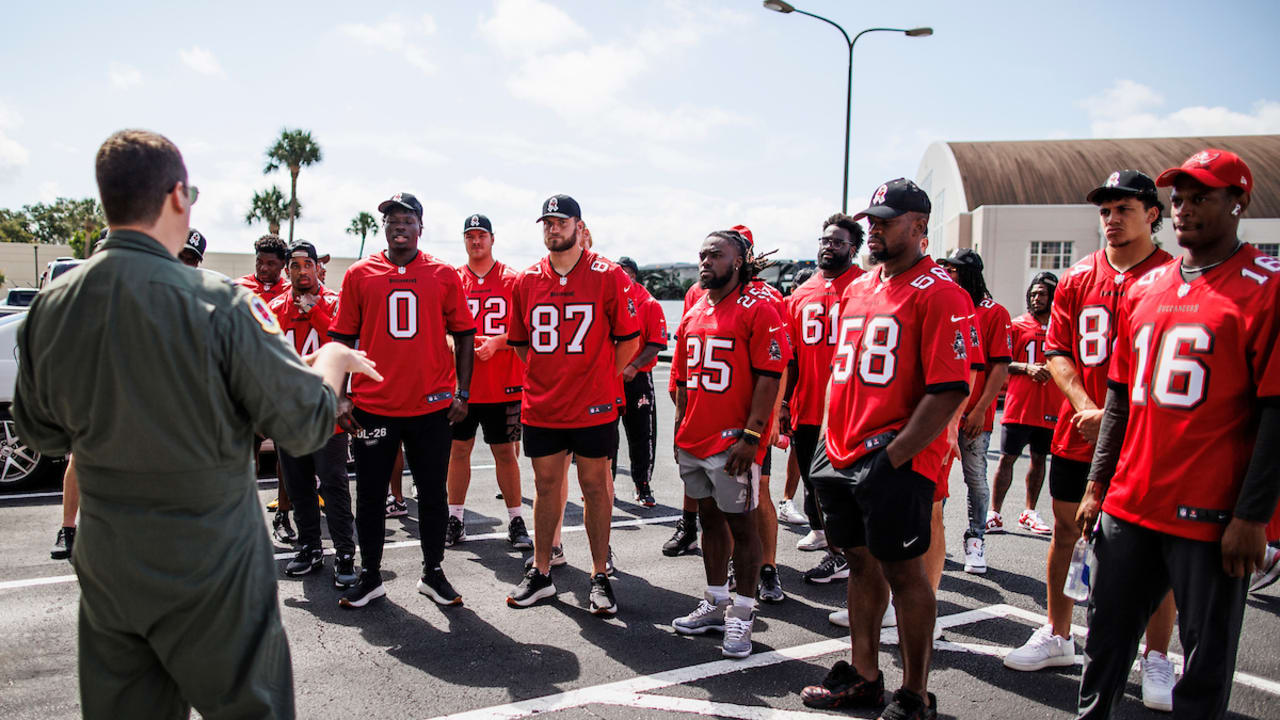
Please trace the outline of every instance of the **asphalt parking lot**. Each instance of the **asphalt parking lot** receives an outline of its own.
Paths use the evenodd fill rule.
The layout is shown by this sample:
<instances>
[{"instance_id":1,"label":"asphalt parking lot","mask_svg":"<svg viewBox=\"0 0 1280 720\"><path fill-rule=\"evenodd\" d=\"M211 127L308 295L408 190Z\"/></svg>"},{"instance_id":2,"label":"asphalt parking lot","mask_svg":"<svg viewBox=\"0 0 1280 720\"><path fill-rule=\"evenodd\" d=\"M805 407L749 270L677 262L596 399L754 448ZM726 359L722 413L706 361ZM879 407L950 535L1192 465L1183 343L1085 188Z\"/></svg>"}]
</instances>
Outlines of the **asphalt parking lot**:
<instances>
[{"instance_id":1,"label":"asphalt parking lot","mask_svg":"<svg viewBox=\"0 0 1280 720\"><path fill-rule=\"evenodd\" d=\"M522 574L522 556L505 542L506 511L496 496L491 459L482 445L476 449L467 519L468 541L446 552L445 570L466 601L462 607L440 608L414 591L421 560L412 500L409 518L389 520L384 572L389 596L360 611L341 610L331 580L331 556L323 573L297 579L280 576L279 597L293 655L299 717L516 718L537 714L557 718L673 718L697 715L736 718L876 717L875 712L821 713L803 707L797 693L848 652L847 632L827 623L826 614L843 604L844 587L804 585L800 574L821 558L794 548L804 528L780 526L778 562L787 598L781 605L762 605L755 627L755 653L746 660L725 660L719 655L718 636L686 637L674 634L669 621L693 608L705 584L700 557L666 558L659 552L679 513L680 483L669 451L673 409L659 398L659 454L654 484L659 506L646 509L632 503L625 458L617 486L612 545L618 559L618 616L605 620L587 613L588 553L576 488L571 490L563 537L569 564L554 571L558 598L521 611L507 608L504 597ZM1023 674L1003 668L1001 655L1024 641L1044 617L1043 569L1047 538L1016 532L988 539L988 574L966 575L960 563L965 491L956 465L946 512L949 558L938 601L944 638L936 644L930 688L939 698L940 716L952 718L1073 718L1080 666ZM56 488L0 497L0 537L6 550L0 571L0 717L45 720L78 717L76 654L77 585L67 563L49 560L48 549L60 518ZM1232 718L1280 718L1280 590L1275 585L1249 599L1231 705ZM880 663L890 690L900 683L895 630L885 629ZM1142 708L1136 671L1116 718L1157 718L1163 715ZM1025 461L1019 464L1006 507L1006 519L1017 518ZM531 471L523 458L526 516L531 522ZM783 453L775 450L775 500L782 487ZM264 504L274 496L274 482L259 482ZM1084 606L1076 606L1077 637L1085 631ZM666 386L666 364L655 373L655 385ZM1048 517L1047 487L1038 507ZM277 547L281 569L291 552Z\"/></svg>"}]
</instances>

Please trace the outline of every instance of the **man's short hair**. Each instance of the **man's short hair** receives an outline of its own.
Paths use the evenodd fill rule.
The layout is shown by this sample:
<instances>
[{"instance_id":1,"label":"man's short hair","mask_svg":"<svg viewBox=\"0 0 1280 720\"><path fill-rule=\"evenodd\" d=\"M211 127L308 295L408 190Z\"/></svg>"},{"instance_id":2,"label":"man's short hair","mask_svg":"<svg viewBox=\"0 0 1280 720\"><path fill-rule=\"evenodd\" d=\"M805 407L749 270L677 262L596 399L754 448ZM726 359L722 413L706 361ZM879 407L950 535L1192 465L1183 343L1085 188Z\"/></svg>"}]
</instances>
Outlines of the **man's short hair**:
<instances>
[{"instance_id":1,"label":"man's short hair","mask_svg":"<svg viewBox=\"0 0 1280 720\"><path fill-rule=\"evenodd\" d=\"M188 174L178 147L164 136L145 130L128 129L116 132L100 146L95 158L95 173L104 212L109 225L150 225L158 219L167 195L180 182L186 185Z\"/></svg>"},{"instance_id":2,"label":"man's short hair","mask_svg":"<svg viewBox=\"0 0 1280 720\"><path fill-rule=\"evenodd\" d=\"M857 254L863 244L864 232L862 226L849 215L842 213L835 213L826 219L823 224L824 232L829 226L834 225L843 229L850 233L853 252L853 254Z\"/></svg>"},{"instance_id":3,"label":"man's short hair","mask_svg":"<svg viewBox=\"0 0 1280 720\"><path fill-rule=\"evenodd\" d=\"M273 254L280 258L282 262L287 262L288 258L288 250L285 242L280 236L273 234L267 234L260 237L254 244L254 248L255 254L260 253L268 253Z\"/></svg>"}]
</instances>

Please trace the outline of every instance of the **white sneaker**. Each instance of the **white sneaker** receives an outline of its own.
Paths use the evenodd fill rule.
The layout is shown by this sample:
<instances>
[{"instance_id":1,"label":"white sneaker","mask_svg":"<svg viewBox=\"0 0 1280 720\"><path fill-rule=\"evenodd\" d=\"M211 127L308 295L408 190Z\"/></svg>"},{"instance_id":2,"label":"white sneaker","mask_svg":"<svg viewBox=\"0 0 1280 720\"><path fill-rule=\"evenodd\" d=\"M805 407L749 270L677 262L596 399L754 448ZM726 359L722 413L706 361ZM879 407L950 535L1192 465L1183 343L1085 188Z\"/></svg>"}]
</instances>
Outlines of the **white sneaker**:
<instances>
[{"instance_id":1,"label":"white sneaker","mask_svg":"<svg viewBox=\"0 0 1280 720\"><path fill-rule=\"evenodd\" d=\"M837 626L846 628L850 627L850 621L848 608L831 612L828 616L829 622Z\"/></svg>"},{"instance_id":2,"label":"white sneaker","mask_svg":"<svg viewBox=\"0 0 1280 720\"><path fill-rule=\"evenodd\" d=\"M892 596L890 596L890 600L882 619L882 627L895 627L897 624L896 612L892 600Z\"/></svg>"},{"instance_id":3,"label":"white sneaker","mask_svg":"<svg viewBox=\"0 0 1280 720\"><path fill-rule=\"evenodd\" d=\"M1035 534L1044 535L1051 535L1053 531L1053 527L1043 520L1034 509L1024 509L1020 515L1018 521L1020 527L1024 530Z\"/></svg>"},{"instance_id":4,"label":"white sneaker","mask_svg":"<svg viewBox=\"0 0 1280 720\"><path fill-rule=\"evenodd\" d=\"M1249 588L1249 592L1255 592L1263 589L1276 582L1277 578L1280 578L1280 549L1268 544L1265 551L1264 563L1257 571L1252 574Z\"/></svg>"},{"instance_id":5,"label":"white sneaker","mask_svg":"<svg viewBox=\"0 0 1280 720\"><path fill-rule=\"evenodd\" d=\"M1171 661L1164 655L1155 651L1150 651L1147 656L1141 659L1142 695L1144 706L1150 709L1167 712L1172 712L1172 692L1174 684L1174 667Z\"/></svg>"},{"instance_id":6,"label":"white sneaker","mask_svg":"<svg viewBox=\"0 0 1280 720\"><path fill-rule=\"evenodd\" d=\"M943 631L942 627L939 622L935 619L935 624L933 630L933 634L932 639L936 641L941 639L943 635Z\"/></svg>"},{"instance_id":7,"label":"white sneaker","mask_svg":"<svg viewBox=\"0 0 1280 720\"><path fill-rule=\"evenodd\" d=\"M804 551L814 551L826 549L828 545L825 536L825 532L821 530L812 530L799 540L796 545L797 549Z\"/></svg>"},{"instance_id":8,"label":"white sneaker","mask_svg":"<svg viewBox=\"0 0 1280 720\"><path fill-rule=\"evenodd\" d=\"M803 513L798 510L791 499L786 499L779 502L778 507L777 515L780 522L791 524L804 524L808 522L808 517Z\"/></svg>"},{"instance_id":9,"label":"white sneaker","mask_svg":"<svg viewBox=\"0 0 1280 720\"><path fill-rule=\"evenodd\" d=\"M1075 660L1074 643L1072 639L1054 635L1051 625L1045 625L1035 631L1025 644L1006 655L1003 662L1007 668L1024 671L1034 671L1049 667L1064 667L1073 665Z\"/></svg>"},{"instance_id":10,"label":"white sneaker","mask_svg":"<svg viewBox=\"0 0 1280 720\"><path fill-rule=\"evenodd\" d=\"M985 544L983 538L973 537L966 537L964 541L964 551L965 561L964 572L972 574L985 574L987 567L985 559Z\"/></svg>"},{"instance_id":11,"label":"white sneaker","mask_svg":"<svg viewBox=\"0 0 1280 720\"><path fill-rule=\"evenodd\" d=\"M998 512L989 509L987 516L985 527L986 534L1003 534L1006 532L1004 528L1002 515Z\"/></svg>"},{"instance_id":12,"label":"white sneaker","mask_svg":"<svg viewBox=\"0 0 1280 720\"><path fill-rule=\"evenodd\" d=\"M833 611L828 615L828 619L831 624L841 627L848 628L850 624L849 612L847 608L841 610ZM896 617L896 613L891 602L882 619L882 627L893 627L897 625ZM941 636L941 630L940 626L935 625L935 639Z\"/></svg>"}]
</instances>

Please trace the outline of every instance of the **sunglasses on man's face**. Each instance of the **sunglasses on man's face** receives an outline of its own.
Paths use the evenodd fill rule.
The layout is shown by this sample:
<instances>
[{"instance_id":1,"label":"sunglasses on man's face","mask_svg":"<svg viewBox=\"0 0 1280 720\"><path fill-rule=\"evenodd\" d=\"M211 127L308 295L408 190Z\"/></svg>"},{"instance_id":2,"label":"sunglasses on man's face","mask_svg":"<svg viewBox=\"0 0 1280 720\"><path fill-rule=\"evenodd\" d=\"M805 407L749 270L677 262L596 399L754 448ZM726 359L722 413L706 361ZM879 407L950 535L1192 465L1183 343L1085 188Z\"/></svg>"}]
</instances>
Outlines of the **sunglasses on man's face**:
<instances>
[{"instance_id":1,"label":"sunglasses on man's face","mask_svg":"<svg viewBox=\"0 0 1280 720\"><path fill-rule=\"evenodd\" d=\"M180 181L178 184L184 185L186 189L186 194L190 205L194 205L199 197L199 191L198 187L192 185L188 185L185 183Z\"/></svg>"}]
</instances>

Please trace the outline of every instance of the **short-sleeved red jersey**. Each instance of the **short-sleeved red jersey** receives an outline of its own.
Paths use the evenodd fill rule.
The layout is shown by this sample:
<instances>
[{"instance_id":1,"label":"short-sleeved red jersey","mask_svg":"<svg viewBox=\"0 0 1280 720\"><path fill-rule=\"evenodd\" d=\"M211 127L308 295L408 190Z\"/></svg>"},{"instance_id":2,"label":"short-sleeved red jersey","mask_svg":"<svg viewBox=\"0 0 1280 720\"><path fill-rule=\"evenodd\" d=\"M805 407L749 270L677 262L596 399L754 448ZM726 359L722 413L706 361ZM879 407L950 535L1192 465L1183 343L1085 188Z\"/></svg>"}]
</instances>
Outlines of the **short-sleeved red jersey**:
<instances>
[{"instance_id":1,"label":"short-sleeved red jersey","mask_svg":"<svg viewBox=\"0 0 1280 720\"><path fill-rule=\"evenodd\" d=\"M1122 307L1110 380L1128 389L1130 415L1117 467L1102 509L1123 520L1169 534L1202 541L1218 542L1232 514L1256 439L1260 398L1280 398L1280 262L1245 244L1226 261L1189 283L1182 281L1179 260L1160 267L1137 282Z\"/></svg>"},{"instance_id":2,"label":"short-sleeved red jersey","mask_svg":"<svg viewBox=\"0 0 1280 720\"><path fill-rule=\"evenodd\" d=\"M271 301L290 290L291 285L288 279L282 276L278 282L271 284L260 283L254 274L249 274L234 280L235 284L245 287L260 297L269 305Z\"/></svg>"},{"instance_id":3,"label":"short-sleeved red jersey","mask_svg":"<svg viewBox=\"0 0 1280 720\"><path fill-rule=\"evenodd\" d=\"M476 347L492 336L502 335L508 333L513 307L512 294L517 274L502 263L496 261L484 276L478 276L465 263L458 270L467 304L476 324ZM507 348L496 352L486 361L475 358L470 391L470 403L477 404L511 402L520 400L524 378L524 365L514 350Z\"/></svg>"},{"instance_id":4,"label":"short-sleeved red jersey","mask_svg":"<svg viewBox=\"0 0 1280 720\"><path fill-rule=\"evenodd\" d=\"M1043 383L1036 382L1026 375L1009 375L1002 420L1003 424L1018 424L1052 429L1056 424L1064 396L1051 378ZM1012 344L1015 362L1032 364L1045 363L1044 347L1047 325L1042 325L1029 313L1025 313L1012 321Z\"/></svg>"},{"instance_id":5,"label":"short-sleeved red jersey","mask_svg":"<svg viewBox=\"0 0 1280 720\"><path fill-rule=\"evenodd\" d=\"M379 383L363 375L352 376L351 397L356 407L373 414L400 417L422 415L448 408L452 401L456 380L453 354L446 342L445 333L471 333L475 328L458 275L452 267L422 251L404 267L393 264L382 251L356 262L345 272L337 317L329 330L331 335L358 338L359 346L374 361L384 380Z\"/></svg>"},{"instance_id":6,"label":"short-sleeved red jersey","mask_svg":"<svg viewBox=\"0 0 1280 720\"><path fill-rule=\"evenodd\" d=\"M826 448L833 466L845 468L872 450L883 446L874 439L889 430L900 431L926 393L956 390L967 392L970 363L969 351L972 303L967 294L927 255L910 268L885 282L880 268L854 279L842 294L837 348L833 357ZM944 432L936 440L910 460L912 469L927 478L936 478L949 445Z\"/></svg>"},{"instance_id":7,"label":"short-sleeved red jersey","mask_svg":"<svg viewBox=\"0 0 1280 720\"><path fill-rule=\"evenodd\" d=\"M612 422L617 416L616 407L621 387L615 364L615 343L639 336L640 330L635 304L627 292L631 280L615 263L585 250L575 265L564 277L554 270L547 257L518 275L513 293L514 311L507 341L514 346L528 346L525 388L522 403L522 422L536 427L563 428L587 427Z\"/></svg>"},{"instance_id":8,"label":"short-sleeved red jersey","mask_svg":"<svg viewBox=\"0 0 1280 720\"><path fill-rule=\"evenodd\" d=\"M738 288L713 306L704 294L684 316L678 329L672 371L678 386L685 386L687 394L684 415L675 435L676 444L696 456L704 458L726 450L736 442L749 417L757 375L779 377L790 358L783 322L774 303L752 295L748 289ZM756 454L756 463L762 462L768 447L761 441Z\"/></svg>"},{"instance_id":9,"label":"short-sleeved red jersey","mask_svg":"<svg viewBox=\"0 0 1280 720\"><path fill-rule=\"evenodd\" d=\"M1104 250L1099 250L1084 258L1070 269L1056 290L1045 342L1046 356L1061 355L1072 359L1085 391L1099 408L1105 401L1107 372L1115 337L1115 315L1121 300L1135 281L1146 273L1172 259L1169 253L1158 249L1123 274L1110 265ZM1091 462L1094 447L1070 424L1075 412L1064 395L1051 446L1053 455L1081 462Z\"/></svg>"},{"instance_id":10,"label":"short-sleeved red jersey","mask_svg":"<svg viewBox=\"0 0 1280 720\"><path fill-rule=\"evenodd\" d=\"M277 318L285 337L299 354L304 356L314 352L322 345L332 340L327 333L338 310L339 294L321 285L318 302L306 313L301 312L294 302L293 293L289 292L279 295L269 303L269 308ZM335 434L343 432L340 426L335 426Z\"/></svg>"},{"instance_id":11,"label":"short-sleeved red jersey","mask_svg":"<svg viewBox=\"0 0 1280 720\"><path fill-rule=\"evenodd\" d=\"M641 330L642 345L637 351L637 356L648 346L658 347L660 351L666 349L668 338L665 314L657 300L639 282L632 282L627 291L635 302L637 315ZM643 372L652 371L658 362L656 355L649 363L638 369Z\"/></svg>"},{"instance_id":12,"label":"short-sleeved red jersey","mask_svg":"<svg viewBox=\"0 0 1280 720\"><path fill-rule=\"evenodd\" d=\"M846 287L865 271L856 266L852 266L835 278L826 278L819 272L793 291L784 304L790 337L798 367L797 380L789 405L792 426L809 425L821 425L827 384L830 377L832 356L835 351L839 321L840 298Z\"/></svg>"},{"instance_id":13,"label":"short-sleeved red jersey","mask_svg":"<svg viewBox=\"0 0 1280 720\"><path fill-rule=\"evenodd\" d=\"M975 323L983 353L983 370L978 371L971 397L964 412L968 414L976 405L978 399L984 391L986 378L993 364L1012 362L1011 318L1007 310L990 298L986 298L976 306ZM990 432L993 428L996 409L994 400L985 411L984 430Z\"/></svg>"}]
</instances>

